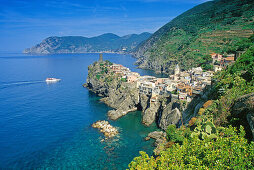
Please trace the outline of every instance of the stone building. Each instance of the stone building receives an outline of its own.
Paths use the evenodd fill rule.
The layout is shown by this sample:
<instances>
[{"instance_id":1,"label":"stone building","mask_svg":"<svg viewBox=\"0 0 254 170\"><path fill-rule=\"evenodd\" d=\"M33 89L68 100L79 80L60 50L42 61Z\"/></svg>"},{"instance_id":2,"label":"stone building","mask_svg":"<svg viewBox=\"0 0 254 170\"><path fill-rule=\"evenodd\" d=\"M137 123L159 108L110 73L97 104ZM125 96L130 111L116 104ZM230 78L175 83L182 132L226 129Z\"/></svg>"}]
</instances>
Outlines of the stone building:
<instances>
[{"instance_id":1,"label":"stone building","mask_svg":"<svg viewBox=\"0 0 254 170\"><path fill-rule=\"evenodd\" d=\"M181 70L180 69L179 65L177 64L175 68L174 73L175 75L179 75Z\"/></svg>"}]
</instances>

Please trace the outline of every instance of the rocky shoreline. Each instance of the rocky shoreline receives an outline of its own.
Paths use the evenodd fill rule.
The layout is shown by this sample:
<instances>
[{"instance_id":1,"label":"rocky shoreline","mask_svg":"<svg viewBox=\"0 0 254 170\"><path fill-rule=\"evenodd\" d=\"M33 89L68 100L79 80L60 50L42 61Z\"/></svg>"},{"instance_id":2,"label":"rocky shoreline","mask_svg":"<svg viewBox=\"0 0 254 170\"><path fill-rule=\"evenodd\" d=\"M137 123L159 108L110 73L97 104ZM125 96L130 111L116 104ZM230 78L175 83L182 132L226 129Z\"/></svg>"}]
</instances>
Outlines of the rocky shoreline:
<instances>
[{"instance_id":1,"label":"rocky shoreline","mask_svg":"<svg viewBox=\"0 0 254 170\"><path fill-rule=\"evenodd\" d=\"M155 122L160 129L167 130L168 125L175 124L178 128L183 124L187 124L191 117L195 116L200 108L207 99L207 95L209 91L198 97L193 99L190 103L185 103L178 99L177 95L170 94L168 95L161 95L156 98L156 102L152 102L152 96L146 94L140 93L135 83L130 83L123 81L121 77L117 76L117 73L111 72L109 69L112 64L114 64L109 61L105 61L101 60L92 64L88 67L88 76L86 82L83 86L87 88L99 96L104 97L100 100L114 109L107 112L108 117L114 121L130 112L138 110L142 112L142 123L147 126L148 126Z\"/></svg>"},{"instance_id":2,"label":"rocky shoreline","mask_svg":"<svg viewBox=\"0 0 254 170\"><path fill-rule=\"evenodd\" d=\"M165 131L169 125L176 125L177 128L183 125L187 125L190 119L194 116L196 116L200 108L201 108L208 98L208 94L210 93L209 87L203 90L206 91L201 95L192 99L190 102L184 102L180 100L177 95L171 94L162 94L156 97L156 100L152 95L140 93L140 89L137 88L137 83L130 83L116 72L112 71L112 66L118 64L114 64L109 61L103 61L102 58L100 60L92 64L88 68L88 74L86 82L83 86L97 95L102 97L102 99L99 99L114 110L109 110L107 114L110 120L116 120L121 117L133 111L137 110L142 111L142 123L147 126L149 126L155 122L157 126L161 129ZM151 138L155 139L155 144L156 148L154 152L155 154L160 152L160 146L165 145L166 139L165 132L155 132L148 135L147 140ZM114 130L113 134L109 133L104 129L99 130L107 137L115 136L118 132ZM98 124L95 124L94 127L99 128ZM108 126L107 122L105 126Z\"/></svg>"},{"instance_id":3,"label":"rocky shoreline","mask_svg":"<svg viewBox=\"0 0 254 170\"><path fill-rule=\"evenodd\" d=\"M166 132L160 131L153 131L155 132L150 132L145 139L147 141L151 139L154 139L155 140L154 145L155 145L154 154L157 155L162 151L161 146L166 144L167 142L166 136ZM163 148L165 147L162 147Z\"/></svg>"}]
</instances>

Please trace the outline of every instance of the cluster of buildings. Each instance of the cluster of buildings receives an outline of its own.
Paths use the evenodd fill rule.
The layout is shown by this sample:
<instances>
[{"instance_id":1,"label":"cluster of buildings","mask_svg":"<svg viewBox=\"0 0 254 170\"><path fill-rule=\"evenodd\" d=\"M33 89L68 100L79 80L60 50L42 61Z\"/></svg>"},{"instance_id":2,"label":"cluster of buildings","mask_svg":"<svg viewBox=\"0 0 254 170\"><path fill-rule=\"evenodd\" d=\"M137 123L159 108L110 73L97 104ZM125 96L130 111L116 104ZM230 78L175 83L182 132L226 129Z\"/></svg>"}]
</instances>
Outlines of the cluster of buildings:
<instances>
[{"instance_id":1,"label":"cluster of buildings","mask_svg":"<svg viewBox=\"0 0 254 170\"><path fill-rule=\"evenodd\" d=\"M238 57L242 54L241 53L235 54L230 54L226 56L224 56L220 54L212 53L211 55L213 62L212 60L214 67L214 71L216 72L221 70L227 66L227 65L235 62L237 58Z\"/></svg>"},{"instance_id":2,"label":"cluster of buildings","mask_svg":"<svg viewBox=\"0 0 254 170\"><path fill-rule=\"evenodd\" d=\"M131 72L130 69L119 64L113 64L109 66L109 71L115 73L113 74L118 74L118 77L126 80L126 82L135 84L138 89L139 89L139 93L145 94L151 96L151 102L156 102L159 96L168 96L172 94L176 94L179 99L184 100L191 100L192 96L199 95L203 92L202 91L206 85L211 85L211 78L213 75L213 71L203 72L201 67L190 69L192 70L181 72L180 67L177 65L175 69L175 74L170 76L169 78L157 78L153 76L140 76L140 74L135 72Z\"/></svg>"},{"instance_id":3,"label":"cluster of buildings","mask_svg":"<svg viewBox=\"0 0 254 170\"><path fill-rule=\"evenodd\" d=\"M135 72L131 72L130 69L119 64L113 64L109 66L109 71L115 73L113 74L118 74L118 78L125 79L129 83L135 84L138 89L139 89L139 93L145 94L151 96L151 102L156 102L159 96L166 95L172 95L176 96L181 100L187 100L187 102L190 102L192 98L198 95L202 95L204 89L207 85L211 85L211 80L215 70L215 72L222 69L228 64L234 62L237 58L234 56L229 56L223 57L222 55L213 53L211 55L215 69L214 71L205 71L200 67L193 68L187 71L181 71L179 65L176 65L174 72L174 74L169 76L169 78L158 78L151 76L140 76L140 74Z\"/></svg>"},{"instance_id":4,"label":"cluster of buildings","mask_svg":"<svg viewBox=\"0 0 254 170\"><path fill-rule=\"evenodd\" d=\"M175 69L174 75L172 75L168 78L170 79L172 83L174 83L176 88L175 89L178 95L178 98L182 100L186 100L190 101L193 97L198 95L202 95L203 90L207 85L211 85L211 80L214 72L212 71L206 71L205 73L201 67L193 68L190 70L181 72L181 71L178 65L177 65Z\"/></svg>"}]
</instances>

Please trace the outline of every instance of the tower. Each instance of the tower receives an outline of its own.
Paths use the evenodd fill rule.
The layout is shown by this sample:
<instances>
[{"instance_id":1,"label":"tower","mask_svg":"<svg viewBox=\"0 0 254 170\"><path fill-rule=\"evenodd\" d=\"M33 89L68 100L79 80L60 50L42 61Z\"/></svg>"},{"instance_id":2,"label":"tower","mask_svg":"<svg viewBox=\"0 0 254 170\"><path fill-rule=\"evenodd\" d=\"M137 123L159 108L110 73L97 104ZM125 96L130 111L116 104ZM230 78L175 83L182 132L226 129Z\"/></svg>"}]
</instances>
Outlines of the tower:
<instances>
[{"instance_id":1,"label":"tower","mask_svg":"<svg viewBox=\"0 0 254 170\"><path fill-rule=\"evenodd\" d=\"M174 73L176 75L180 74L180 68L178 64L177 64L175 68Z\"/></svg>"},{"instance_id":2,"label":"tower","mask_svg":"<svg viewBox=\"0 0 254 170\"><path fill-rule=\"evenodd\" d=\"M100 53L99 58L99 62L102 63L103 61L103 55L104 54Z\"/></svg>"}]
</instances>

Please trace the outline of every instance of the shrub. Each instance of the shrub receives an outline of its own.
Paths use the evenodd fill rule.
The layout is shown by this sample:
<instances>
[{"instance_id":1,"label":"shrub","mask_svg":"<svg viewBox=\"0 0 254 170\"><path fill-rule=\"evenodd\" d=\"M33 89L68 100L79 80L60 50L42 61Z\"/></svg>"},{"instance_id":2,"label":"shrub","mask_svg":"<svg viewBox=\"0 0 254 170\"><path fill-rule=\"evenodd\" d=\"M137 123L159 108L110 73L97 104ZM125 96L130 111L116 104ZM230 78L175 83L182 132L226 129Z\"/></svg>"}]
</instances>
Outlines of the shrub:
<instances>
[{"instance_id":1,"label":"shrub","mask_svg":"<svg viewBox=\"0 0 254 170\"><path fill-rule=\"evenodd\" d=\"M213 101L212 100L208 100L208 101L204 103L203 108L205 109L212 105Z\"/></svg>"},{"instance_id":2,"label":"shrub","mask_svg":"<svg viewBox=\"0 0 254 170\"><path fill-rule=\"evenodd\" d=\"M183 131L177 130L175 125L169 125L167 131L166 129L167 139L168 141L172 141L173 142L182 144L184 139L184 136L182 132Z\"/></svg>"},{"instance_id":3,"label":"shrub","mask_svg":"<svg viewBox=\"0 0 254 170\"><path fill-rule=\"evenodd\" d=\"M204 115L202 114L206 111L205 110L204 108L200 108L198 114L199 115Z\"/></svg>"},{"instance_id":4,"label":"shrub","mask_svg":"<svg viewBox=\"0 0 254 170\"><path fill-rule=\"evenodd\" d=\"M237 130L231 126L228 128L220 128L220 136L215 140L207 138L204 138L204 140L199 140L197 137L191 140L185 139L183 145L175 144L170 147L165 151L162 151L159 156L155 159L153 156L149 157L145 152L140 152L141 156L135 158L129 165L129 169L162 169L160 170L169 169L253 169L254 165L254 144L252 141L249 145L247 141L244 137L245 133L242 126L240 129L240 133L237 133Z\"/></svg>"},{"instance_id":5,"label":"shrub","mask_svg":"<svg viewBox=\"0 0 254 170\"><path fill-rule=\"evenodd\" d=\"M122 83L123 82L127 82L127 79L125 78L121 78Z\"/></svg>"},{"instance_id":6,"label":"shrub","mask_svg":"<svg viewBox=\"0 0 254 170\"><path fill-rule=\"evenodd\" d=\"M193 126L195 123L197 119L196 117L192 117L190 121L189 122L189 126Z\"/></svg>"},{"instance_id":7,"label":"shrub","mask_svg":"<svg viewBox=\"0 0 254 170\"><path fill-rule=\"evenodd\" d=\"M98 80L101 78L101 75L97 74L96 77Z\"/></svg>"}]
</instances>

